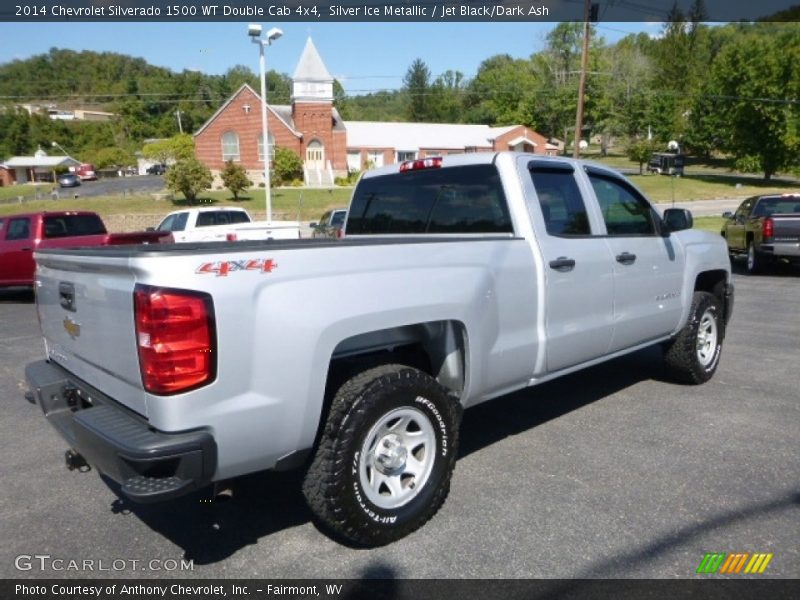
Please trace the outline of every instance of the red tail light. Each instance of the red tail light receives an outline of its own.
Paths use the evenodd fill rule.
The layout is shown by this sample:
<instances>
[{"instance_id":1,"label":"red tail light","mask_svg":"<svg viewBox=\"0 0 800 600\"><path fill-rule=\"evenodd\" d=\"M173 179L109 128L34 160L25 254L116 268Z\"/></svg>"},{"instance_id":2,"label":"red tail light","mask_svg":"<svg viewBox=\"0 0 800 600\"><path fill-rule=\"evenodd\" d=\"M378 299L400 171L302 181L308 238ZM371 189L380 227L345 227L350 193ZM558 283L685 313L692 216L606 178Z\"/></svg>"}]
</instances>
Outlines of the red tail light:
<instances>
[{"instance_id":1,"label":"red tail light","mask_svg":"<svg viewBox=\"0 0 800 600\"><path fill-rule=\"evenodd\" d=\"M237 233L233 232L232 233L228 233L226 236L226 240L229 241L236 241L238 240L238 236Z\"/></svg>"},{"instance_id":2,"label":"red tail light","mask_svg":"<svg viewBox=\"0 0 800 600\"><path fill-rule=\"evenodd\" d=\"M770 216L764 219L762 226L762 236L765 238L769 238L773 237L774 233L774 221Z\"/></svg>"},{"instance_id":3,"label":"red tail light","mask_svg":"<svg viewBox=\"0 0 800 600\"><path fill-rule=\"evenodd\" d=\"M140 369L145 390L153 394L166 395L187 391L201 386L213 380L216 371L213 304L209 294L147 286L137 285L134 292L135 319Z\"/></svg>"},{"instance_id":4,"label":"red tail light","mask_svg":"<svg viewBox=\"0 0 800 600\"><path fill-rule=\"evenodd\" d=\"M341 228L340 228L336 230L336 235L334 236L338 239L340 239L344 237L344 230Z\"/></svg>"},{"instance_id":5,"label":"red tail light","mask_svg":"<svg viewBox=\"0 0 800 600\"><path fill-rule=\"evenodd\" d=\"M407 161L400 164L399 171L401 173L412 171L439 168L442 166L442 157L432 157L423 159Z\"/></svg>"}]
</instances>

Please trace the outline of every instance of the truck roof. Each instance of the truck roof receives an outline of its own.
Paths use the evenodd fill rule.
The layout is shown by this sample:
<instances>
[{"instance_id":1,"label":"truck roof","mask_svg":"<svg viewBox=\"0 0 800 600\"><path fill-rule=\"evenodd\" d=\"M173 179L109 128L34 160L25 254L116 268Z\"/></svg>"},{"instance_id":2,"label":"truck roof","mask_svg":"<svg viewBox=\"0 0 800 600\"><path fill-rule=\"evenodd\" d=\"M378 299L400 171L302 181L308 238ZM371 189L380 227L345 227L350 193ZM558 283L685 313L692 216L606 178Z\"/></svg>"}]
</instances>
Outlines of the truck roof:
<instances>
[{"instance_id":1,"label":"truck roof","mask_svg":"<svg viewBox=\"0 0 800 600\"><path fill-rule=\"evenodd\" d=\"M40 211L24 213L19 213L7 215L0 215L0 219L8 219L24 217L51 216L67 216L90 215L100 216L92 211L80 211L70 210L68 211Z\"/></svg>"}]
</instances>

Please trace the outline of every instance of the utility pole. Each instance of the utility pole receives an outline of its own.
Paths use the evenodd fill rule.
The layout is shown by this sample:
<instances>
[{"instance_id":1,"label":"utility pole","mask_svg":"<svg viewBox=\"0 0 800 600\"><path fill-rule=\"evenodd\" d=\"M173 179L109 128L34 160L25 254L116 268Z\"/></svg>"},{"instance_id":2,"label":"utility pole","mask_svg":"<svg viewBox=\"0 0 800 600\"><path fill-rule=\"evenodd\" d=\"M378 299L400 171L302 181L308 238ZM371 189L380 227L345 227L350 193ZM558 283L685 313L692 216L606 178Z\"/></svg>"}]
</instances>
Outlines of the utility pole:
<instances>
[{"instance_id":1,"label":"utility pole","mask_svg":"<svg viewBox=\"0 0 800 600\"><path fill-rule=\"evenodd\" d=\"M590 36L590 19L592 12L592 5L591 0L584 0L584 32L580 75L576 116L573 156L576 159L580 157L580 144L583 121L584 103L585 87L588 64L588 55Z\"/></svg>"},{"instance_id":2,"label":"utility pole","mask_svg":"<svg viewBox=\"0 0 800 600\"><path fill-rule=\"evenodd\" d=\"M183 134L183 131L181 117L181 112L180 110L176 110L175 114L177 118L180 133Z\"/></svg>"}]
</instances>

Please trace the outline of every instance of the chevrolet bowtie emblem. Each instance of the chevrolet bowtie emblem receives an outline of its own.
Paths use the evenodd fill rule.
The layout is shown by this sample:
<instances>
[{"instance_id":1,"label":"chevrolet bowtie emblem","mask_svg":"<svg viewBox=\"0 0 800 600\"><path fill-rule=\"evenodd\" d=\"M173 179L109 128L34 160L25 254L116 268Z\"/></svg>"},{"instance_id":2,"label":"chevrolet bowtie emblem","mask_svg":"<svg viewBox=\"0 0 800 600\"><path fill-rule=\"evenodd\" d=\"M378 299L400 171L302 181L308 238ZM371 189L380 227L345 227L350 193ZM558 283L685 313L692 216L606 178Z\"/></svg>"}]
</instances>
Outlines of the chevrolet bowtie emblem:
<instances>
[{"instance_id":1,"label":"chevrolet bowtie emblem","mask_svg":"<svg viewBox=\"0 0 800 600\"><path fill-rule=\"evenodd\" d=\"M69 317L66 317L63 322L64 328L71 338L75 339L80 336L80 325Z\"/></svg>"}]
</instances>

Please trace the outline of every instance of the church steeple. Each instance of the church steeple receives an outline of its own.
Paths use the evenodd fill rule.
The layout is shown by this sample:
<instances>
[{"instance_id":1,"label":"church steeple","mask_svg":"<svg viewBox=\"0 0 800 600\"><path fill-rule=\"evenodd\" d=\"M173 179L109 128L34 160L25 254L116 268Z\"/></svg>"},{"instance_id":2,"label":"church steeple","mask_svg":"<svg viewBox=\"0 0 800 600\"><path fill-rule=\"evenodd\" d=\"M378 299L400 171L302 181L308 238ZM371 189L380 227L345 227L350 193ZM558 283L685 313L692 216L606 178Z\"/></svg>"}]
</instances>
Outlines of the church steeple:
<instances>
[{"instance_id":1,"label":"church steeple","mask_svg":"<svg viewBox=\"0 0 800 600\"><path fill-rule=\"evenodd\" d=\"M292 102L312 102L316 103L333 101L333 78L328 71L310 37L307 41L293 76L293 85Z\"/></svg>"}]
</instances>

